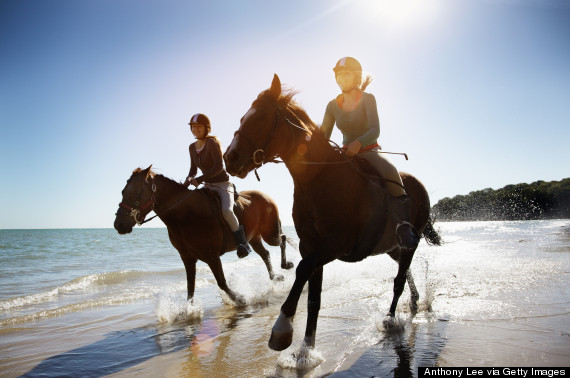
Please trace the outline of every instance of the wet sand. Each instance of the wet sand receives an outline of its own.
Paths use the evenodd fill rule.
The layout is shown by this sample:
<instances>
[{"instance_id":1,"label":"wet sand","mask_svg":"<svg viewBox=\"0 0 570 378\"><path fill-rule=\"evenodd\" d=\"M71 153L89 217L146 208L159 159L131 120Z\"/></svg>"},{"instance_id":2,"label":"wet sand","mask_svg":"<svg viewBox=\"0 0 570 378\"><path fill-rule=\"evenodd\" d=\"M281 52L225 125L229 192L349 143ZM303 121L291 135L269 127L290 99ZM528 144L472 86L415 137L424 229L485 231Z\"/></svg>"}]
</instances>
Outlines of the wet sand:
<instances>
[{"instance_id":1,"label":"wet sand","mask_svg":"<svg viewBox=\"0 0 570 378\"><path fill-rule=\"evenodd\" d=\"M417 376L418 367L570 366L570 344L569 225L534 223L449 224L449 243L437 249L421 246L411 266L420 294L420 312L413 318L408 307L409 292L406 288L400 300L396 325L385 329L381 320L392 298L392 284L396 266L385 256L372 257L360 264L330 263L325 270L322 302L315 350L306 352L301 347L306 318L306 290L301 297L294 323L293 346L282 352L271 351L267 345L271 329L294 278L294 271L279 271L286 277L282 283L270 282L262 268L245 260L226 265L228 284L247 297L248 306L237 308L223 296L207 275L195 292L198 304L189 307L185 299L184 276L173 276L174 288L147 299L64 314L2 330L0 341L0 376L43 375L141 377L322 377L402 377Z\"/></svg>"},{"instance_id":2,"label":"wet sand","mask_svg":"<svg viewBox=\"0 0 570 378\"><path fill-rule=\"evenodd\" d=\"M261 311L253 316L239 320L232 329L221 333L214 338L194 339L191 345L177 352L157 357L114 375L118 377L137 376L149 377L158 375L172 377L188 376L195 377L319 377L323 376L342 377L400 377L417 376L418 367L433 366L445 367L460 366L479 366L483 367L570 366L570 337L568 330L570 315L568 311L560 313L527 318L455 321L438 318L436 313L422 312L412 319L400 317L400 328L390 331L381 328L380 319L374 314L374 320L350 317L351 308L345 314L338 306L333 312L325 313L320 318L316 355L311 358L316 364L319 358L325 358L315 369L297 369L291 355L299 350L299 343L284 352L272 352L266 345L271 327L276 317L268 311ZM304 327L304 314L299 314L295 327L295 335L302 335Z\"/></svg>"}]
</instances>

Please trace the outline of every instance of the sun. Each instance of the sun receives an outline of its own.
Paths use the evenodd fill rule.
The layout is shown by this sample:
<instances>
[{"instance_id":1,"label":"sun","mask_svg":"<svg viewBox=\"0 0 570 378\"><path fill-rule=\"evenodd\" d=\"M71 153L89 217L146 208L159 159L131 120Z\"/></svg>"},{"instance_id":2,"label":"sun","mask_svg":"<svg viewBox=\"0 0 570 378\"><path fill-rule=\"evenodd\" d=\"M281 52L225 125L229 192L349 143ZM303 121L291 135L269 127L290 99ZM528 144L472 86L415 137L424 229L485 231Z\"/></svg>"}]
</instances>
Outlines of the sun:
<instances>
[{"instance_id":1,"label":"sun","mask_svg":"<svg viewBox=\"0 0 570 378\"><path fill-rule=\"evenodd\" d=\"M373 19L377 22L379 21L392 26L409 27L416 26L422 24L427 20L433 17L435 12L436 2L427 0L360 0L364 7L364 10L369 18Z\"/></svg>"}]
</instances>

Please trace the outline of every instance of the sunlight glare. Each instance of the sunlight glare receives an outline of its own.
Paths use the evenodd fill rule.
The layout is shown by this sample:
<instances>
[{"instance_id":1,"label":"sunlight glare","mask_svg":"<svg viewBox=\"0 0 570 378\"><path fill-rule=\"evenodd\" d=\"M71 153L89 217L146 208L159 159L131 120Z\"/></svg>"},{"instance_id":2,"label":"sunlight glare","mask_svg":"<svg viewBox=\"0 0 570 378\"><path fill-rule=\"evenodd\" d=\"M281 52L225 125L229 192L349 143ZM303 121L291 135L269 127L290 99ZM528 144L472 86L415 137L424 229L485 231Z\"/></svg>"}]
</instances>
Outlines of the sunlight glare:
<instances>
[{"instance_id":1,"label":"sunlight glare","mask_svg":"<svg viewBox=\"0 0 570 378\"><path fill-rule=\"evenodd\" d=\"M433 16L435 6L435 2L427 0L364 0L365 6L365 12L370 21L376 22L380 21L391 26L410 27L417 26Z\"/></svg>"}]
</instances>

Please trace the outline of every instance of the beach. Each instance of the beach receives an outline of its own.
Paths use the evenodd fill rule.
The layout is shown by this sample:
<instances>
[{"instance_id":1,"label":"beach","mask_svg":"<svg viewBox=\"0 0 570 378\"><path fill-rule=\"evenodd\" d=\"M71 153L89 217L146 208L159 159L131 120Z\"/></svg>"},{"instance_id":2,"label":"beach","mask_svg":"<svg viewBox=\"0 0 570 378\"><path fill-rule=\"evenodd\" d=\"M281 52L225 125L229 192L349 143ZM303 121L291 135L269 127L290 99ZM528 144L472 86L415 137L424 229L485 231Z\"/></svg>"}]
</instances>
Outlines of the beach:
<instances>
[{"instance_id":1,"label":"beach","mask_svg":"<svg viewBox=\"0 0 570 378\"><path fill-rule=\"evenodd\" d=\"M567 286L570 269L570 222L566 220L545 221L436 223L446 243L438 248L421 243L411 266L420 295L420 311L414 316L410 313L408 288L400 299L395 326L386 329L382 323L390 301L396 264L386 256L376 256L354 264L335 262L325 266L322 301L315 350L305 350L301 344L306 320L306 291L302 296L294 322L293 346L279 353L267 347L270 331L294 278L294 270L279 269L279 249L270 247L275 269L286 277L282 282L271 282L260 258L254 255L240 260L232 253L223 256L227 283L246 298L247 306L237 307L218 289L209 268L198 265L195 301L190 304L185 299L185 276L181 261L167 239L165 229L135 229L131 235L121 237L113 230L0 230L2 255L0 315L0 374L5 377L28 376L91 376L294 377L415 376L421 366L570 366L570 293ZM288 246L288 258L296 264L301 259L295 248ZM285 233L295 241L294 229L286 226Z\"/></svg>"}]
</instances>

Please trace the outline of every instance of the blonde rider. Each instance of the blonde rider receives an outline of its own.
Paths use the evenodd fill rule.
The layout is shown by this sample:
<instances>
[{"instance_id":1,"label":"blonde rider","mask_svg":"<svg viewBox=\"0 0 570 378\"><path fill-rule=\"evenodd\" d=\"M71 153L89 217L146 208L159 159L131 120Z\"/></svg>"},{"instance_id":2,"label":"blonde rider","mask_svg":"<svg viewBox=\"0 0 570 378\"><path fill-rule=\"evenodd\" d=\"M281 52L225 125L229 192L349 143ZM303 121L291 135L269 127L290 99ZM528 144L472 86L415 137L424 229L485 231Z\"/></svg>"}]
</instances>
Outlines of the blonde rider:
<instances>
[{"instance_id":1,"label":"blonde rider","mask_svg":"<svg viewBox=\"0 0 570 378\"><path fill-rule=\"evenodd\" d=\"M392 212L397 221L396 233L403 248L415 248L419 241L417 232L410 222L410 216L409 201L400 176L394 165L380 152L381 148L377 142L380 132L380 125L375 97L371 94L364 91L372 79L368 75L363 82L362 67L356 59L351 57L344 57L338 61L334 68L335 78L342 93L328 103L321 127L322 132L329 139L335 124L343 135L343 144L348 156L358 155L368 161L385 181L385 185L392 197Z\"/></svg>"}]
</instances>

